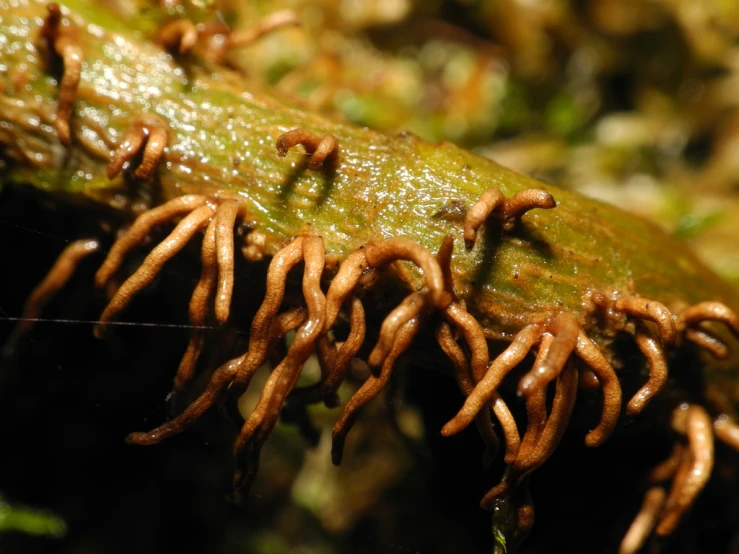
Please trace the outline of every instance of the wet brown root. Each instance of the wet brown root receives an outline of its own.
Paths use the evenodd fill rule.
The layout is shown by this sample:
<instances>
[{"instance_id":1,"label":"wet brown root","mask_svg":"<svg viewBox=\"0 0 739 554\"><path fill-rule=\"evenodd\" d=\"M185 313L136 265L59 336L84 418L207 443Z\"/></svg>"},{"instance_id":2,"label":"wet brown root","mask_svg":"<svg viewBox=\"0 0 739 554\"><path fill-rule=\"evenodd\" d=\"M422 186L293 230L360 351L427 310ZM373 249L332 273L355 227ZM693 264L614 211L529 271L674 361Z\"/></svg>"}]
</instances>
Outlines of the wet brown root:
<instances>
[{"instance_id":1,"label":"wet brown root","mask_svg":"<svg viewBox=\"0 0 739 554\"><path fill-rule=\"evenodd\" d=\"M726 415L721 415L714 421L713 426L714 433L716 437L739 453L739 425Z\"/></svg>"},{"instance_id":2,"label":"wet brown root","mask_svg":"<svg viewBox=\"0 0 739 554\"><path fill-rule=\"evenodd\" d=\"M356 420L359 410L378 395L386 386L391 376L396 360L410 345L420 327L420 319L414 318L403 325L396 335L395 341L388 355L384 361L379 376L370 376L350 399L344 409L333 430L332 461L334 465L339 465L343 456L343 450L346 436Z\"/></svg>"},{"instance_id":3,"label":"wet brown root","mask_svg":"<svg viewBox=\"0 0 739 554\"><path fill-rule=\"evenodd\" d=\"M106 323L114 318L128 305L135 295L145 288L150 285L165 263L186 246L193 236L206 225L214 214L214 210L209 206L202 206L197 208L184 218L175 228L170 235L149 254L136 272L123 283L100 317L99 323L95 330L96 336L100 337L104 331Z\"/></svg>"},{"instance_id":4,"label":"wet brown root","mask_svg":"<svg viewBox=\"0 0 739 554\"><path fill-rule=\"evenodd\" d=\"M123 140L113 154L106 170L109 179L114 178L121 170L124 163L130 161L143 150L141 161L133 173L134 177L141 180L150 180L162 158L169 140L170 128L166 120L155 114L143 114L136 117L125 134Z\"/></svg>"},{"instance_id":5,"label":"wet brown root","mask_svg":"<svg viewBox=\"0 0 739 554\"><path fill-rule=\"evenodd\" d=\"M61 252L56 261L45 277L32 291L23 308L21 319L14 329L5 346L5 351L12 352L20 340L30 331L34 324L34 320L38 317L47 304L66 284L73 275L76 269L84 259L98 250L100 245L98 241L93 239L82 239L71 243Z\"/></svg>"},{"instance_id":6,"label":"wet brown root","mask_svg":"<svg viewBox=\"0 0 739 554\"><path fill-rule=\"evenodd\" d=\"M511 199L506 199L501 191L495 188L490 188L483 192L479 199L467 212L464 222L464 235L465 245L468 250L474 246L477 231L481 225L493 215L497 216L501 220L504 230L508 231L512 229L516 221L526 212L534 208L548 209L556 207L556 202L552 196L544 190L528 189L518 192Z\"/></svg>"},{"instance_id":7,"label":"wet brown root","mask_svg":"<svg viewBox=\"0 0 739 554\"><path fill-rule=\"evenodd\" d=\"M289 149L299 144L303 145L307 153L311 154L309 165L310 169L317 169L330 157L335 157L338 150L338 140L332 135L328 134L321 136L304 129L299 128L287 132L281 135L277 141L276 145L279 157L285 157Z\"/></svg>"},{"instance_id":8,"label":"wet brown root","mask_svg":"<svg viewBox=\"0 0 739 554\"><path fill-rule=\"evenodd\" d=\"M679 328L684 327L684 337L710 353L717 359L726 359L729 354L728 347L720 337L712 331L704 327L702 323L709 321L724 323L735 337L739 338L739 316L721 302L702 302L683 309L679 314L678 323Z\"/></svg>"},{"instance_id":9,"label":"wet brown root","mask_svg":"<svg viewBox=\"0 0 739 554\"><path fill-rule=\"evenodd\" d=\"M669 348L673 346L675 342L677 334L675 322L672 313L661 303L636 296L627 296L618 299L615 303L615 309L633 317L649 320L655 323L659 330L661 340L664 346Z\"/></svg>"},{"instance_id":10,"label":"wet brown root","mask_svg":"<svg viewBox=\"0 0 739 554\"><path fill-rule=\"evenodd\" d=\"M282 10L270 14L260 21L259 24L249 29L232 33L228 39L226 47L230 49L242 47L252 44L267 34L286 27L291 27L300 26L301 22L295 13L290 10Z\"/></svg>"},{"instance_id":11,"label":"wet brown root","mask_svg":"<svg viewBox=\"0 0 739 554\"><path fill-rule=\"evenodd\" d=\"M641 412L652 399L663 390L668 378L668 368L667 361L663 347L647 327L641 324L637 326L635 338L637 344L642 353L647 359L650 371L650 377L646 384L636 392L627 405L626 413L630 416L634 416Z\"/></svg>"},{"instance_id":12,"label":"wet brown root","mask_svg":"<svg viewBox=\"0 0 739 554\"><path fill-rule=\"evenodd\" d=\"M705 409L697 405L691 405L678 408L675 413L678 428L682 426L680 419L684 419L685 432L688 440L688 447L673 479L672 486L659 522L656 528L656 535L661 536L666 536L672 533L683 516L691 506L709 479L713 465L713 443L712 422Z\"/></svg>"},{"instance_id":13,"label":"wet brown root","mask_svg":"<svg viewBox=\"0 0 739 554\"><path fill-rule=\"evenodd\" d=\"M412 293L407 297L386 317L381 326L378 343L369 355L368 364L372 369L381 366L395 342L398 331L401 328L412 319L418 316L426 304L428 295L425 291Z\"/></svg>"},{"instance_id":14,"label":"wet brown root","mask_svg":"<svg viewBox=\"0 0 739 554\"><path fill-rule=\"evenodd\" d=\"M653 530L664 504L666 497L666 491L661 487L653 487L646 492L644 498L643 503L639 512L629 528L621 543L619 550L619 554L637 554Z\"/></svg>"},{"instance_id":15,"label":"wet brown root","mask_svg":"<svg viewBox=\"0 0 739 554\"><path fill-rule=\"evenodd\" d=\"M199 36L197 27L191 20L182 18L170 22L164 25L158 32L158 39L162 46L171 53L176 54L185 54L191 52L196 46Z\"/></svg>"},{"instance_id":16,"label":"wet brown root","mask_svg":"<svg viewBox=\"0 0 739 554\"><path fill-rule=\"evenodd\" d=\"M55 125L59 138L64 145L69 146L71 142L70 124L73 113L74 102L80 81L83 59L83 52L72 32L71 26L61 26L61 11L59 5L53 2L47 5L48 14L41 29L41 37L46 43L46 48L49 54L48 59L49 63L53 62L55 58L62 61L63 69L59 85L59 93Z\"/></svg>"},{"instance_id":17,"label":"wet brown root","mask_svg":"<svg viewBox=\"0 0 739 554\"><path fill-rule=\"evenodd\" d=\"M234 230L237 219L244 216L245 208L243 203L236 201L225 201L218 208L214 219L215 226L216 259L218 270L218 279L215 306L216 321L221 324L225 323L229 317L234 281Z\"/></svg>"}]
</instances>

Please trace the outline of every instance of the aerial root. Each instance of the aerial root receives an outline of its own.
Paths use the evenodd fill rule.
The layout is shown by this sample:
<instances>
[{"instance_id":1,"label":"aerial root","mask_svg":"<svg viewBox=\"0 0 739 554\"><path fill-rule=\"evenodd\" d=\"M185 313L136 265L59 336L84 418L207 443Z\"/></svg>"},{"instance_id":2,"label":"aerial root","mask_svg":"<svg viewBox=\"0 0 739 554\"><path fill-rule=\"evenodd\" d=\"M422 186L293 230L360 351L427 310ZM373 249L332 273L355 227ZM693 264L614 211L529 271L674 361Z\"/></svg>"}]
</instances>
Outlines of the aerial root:
<instances>
[{"instance_id":1,"label":"aerial root","mask_svg":"<svg viewBox=\"0 0 739 554\"><path fill-rule=\"evenodd\" d=\"M299 144L303 145L307 153L311 154L309 165L310 169L317 169L330 157L335 158L338 151L338 141L336 137L330 134L320 136L310 131L300 128L284 133L278 137L276 145L279 157L285 157L289 149Z\"/></svg>"},{"instance_id":2,"label":"aerial root","mask_svg":"<svg viewBox=\"0 0 739 554\"><path fill-rule=\"evenodd\" d=\"M47 304L68 282L81 262L90 255L98 251L100 245L98 241L93 239L83 239L72 242L66 246L44 278L32 291L23 308L21 319L13 330L4 347L5 351L12 352L21 339L30 331L34 324L34 320L38 317Z\"/></svg>"},{"instance_id":3,"label":"aerial root","mask_svg":"<svg viewBox=\"0 0 739 554\"><path fill-rule=\"evenodd\" d=\"M151 284L166 262L183 249L196 233L206 226L214 213L214 209L206 205L197 208L188 215L179 223L168 237L152 250L136 272L128 278L118 290L104 310L95 329L95 335L101 337L105 330L105 325L119 314L139 292Z\"/></svg>"},{"instance_id":4,"label":"aerial root","mask_svg":"<svg viewBox=\"0 0 739 554\"><path fill-rule=\"evenodd\" d=\"M535 365L521 380L518 387L519 394L526 397L546 388L561 372L575 347L580 326L575 316L569 312L563 312L553 317L546 330L555 337L551 342L547 355L540 363Z\"/></svg>"},{"instance_id":5,"label":"aerial root","mask_svg":"<svg viewBox=\"0 0 739 554\"><path fill-rule=\"evenodd\" d=\"M41 37L46 43L49 66L57 59L61 60L63 67L62 75L60 80L55 127L60 140L65 146L69 146L71 142L70 124L77 90L80 82L83 60L83 52L76 37L72 35L73 27L61 25L61 11L59 5L53 2L47 5L48 14L41 29Z\"/></svg>"},{"instance_id":6,"label":"aerial root","mask_svg":"<svg viewBox=\"0 0 739 554\"><path fill-rule=\"evenodd\" d=\"M367 244L364 251L367 262L372 268L379 268L395 261L402 260L411 261L423 270L427 288L432 302L435 307L442 310L448 306L451 301L451 295L445 290L444 275L436 257L427 249L415 241L404 238L392 238Z\"/></svg>"},{"instance_id":7,"label":"aerial root","mask_svg":"<svg viewBox=\"0 0 739 554\"><path fill-rule=\"evenodd\" d=\"M106 170L108 178L113 179L121 170L125 162L130 161L143 150L140 163L133 173L134 177L141 180L147 180L151 179L158 165L161 161L170 136L171 130L167 121L160 116L151 113L138 115L131 124L124 136L123 140L113 154Z\"/></svg>"},{"instance_id":8,"label":"aerial root","mask_svg":"<svg viewBox=\"0 0 739 554\"><path fill-rule=\"evenodd\" d=\"M359 410L378 395L386 386L391 376L396 360L410 345L420 327L420 321L417 317L404 324L397 332L393 346L384 361L379 376L371 375L349 400L333 429L332 456L333 465L337 465L341 463L346 436L356 420Z\"/></svg>"},{"instance_id":9,"label":"aerial root","mask_svg":"<svg viewBox=\"0 0 739 554\"><path fill-rule=\"evenodd\" d=\"M234 486L246 491L249 487L258 468L261 447L277 422L282 407L289 393L293 389L305 362L313 352L317 342L323 333L326 303L325 297L319 286L324 267L325 257L323 241L320 237L305 237L303 244L303 258L305 262L303 281L303 294L307 308L307 319L298 329L285 358L271 374L264 387L257 405L245 422L235 444L234 451L237 462L237 468L234 478Z\"/></svg>"},{"instance_id":10,"label":"aerial root","mask_svg":"<svg viewBox=\"0 0 739 554\"><path fill-rule=\"evenodd\" d=\"M491 489L481 500L480 505L483 509L493 510L496 500L503 494L507 494L511 487L516 487L522 483L526 476L539 467L551 456L559 443L566 429L573 410L577 394L578 376L573 361L569 360L557 378L554 399L551 412L542 431L536 441L525 439L515 460L509 465L509 469L503 482Z\"/></svg>"},{"instance_id":11,"label":"aerial root","mask_svg":"<svg viewBox=\"0 0 739 554\"><path fill-rule=\"evenodd\" d=\"M427 291L413 292L403 300L384 320L381 326L378 342L370 354L368 360L368 364L371 369L379 368L391 350L392 346L395 342L395 338L400 328L411 320L419 315L428 302L428 296Z\"/></svg>"},{"instance_id":12,"label":"aerial root","mask_svg":"<svg viewBox=\"0 0 739 554\"><path fill-rule=\"evenodd\" d=\"M714 461L713 426L711 419L705 409L697 405L684 405L673 411L673 426L679 431L684 432L687 438L687 448L677 449L673 452L673 457L678 458L679 462L672 477L672 485L668 496L656 527L656 535L666 536L671 534L704 487L710 476ZM665 469L670 469L674 464L668 464Z\"/></svg>"},{"instance_id":13,"label":"aerial root","mask_svg":"<svg viewBox=\"0 0 739 554\"><path fill-rule=\"evenodd\" d=\"M723 303L710 301L696 304L685 308L678 313L678 328L684 328L684 337L710 353L717 359L724 359L728 357L729 353L728 347L720 337L712 331L706 328L702 324L707 321L712 321L724 323L734 336L739 338L739 316Z\"/></svg>"},{"instance_id":14,"label":"aerial root","mask_svg":"<svg viewBox=\"0 0 739 554\"><path fill-rule=\"evenodd\" d=\"M181 18L170 22L164 25L158 32L158 40L166 50L173 54L186 54L192 51L195 47L198 41L199 35L198 29L194 22L185 18Z\"/></svg>"},{"instance_id":15,"label":"aerial root","mask_svg":"<svg viewBox=\"0 0 739 554\"><path fill-rule=\"evenodd\" d=\"M629 528L620 545L619 554L637 554L642 547L653 530L666 499L666 491L661 487L652 487L645 493L643 503L639 512Z\"/></svg>"},{"instance_id":16,"label":"aerial root","mask_svg":"<svg viewBox=\"0 0 739 554\"><path fill-rule=\"evenodd\" d=\"M665 386L668 376L668 367L663 345L652 334L646 326L640 323L637 327L635 337L637 345L648 362L650 373L649 381L637 391L628 403L626 411L627 415L632 417L640 413L646 406Z\"/></svg>"},{"instance_id":17,"label":"aerial root","mask_svg":"<svg viewBox=\"0 0 739 554\"><path fill-rule=\"evenodd\" d=\"M467 212L464 222L464 235L465 245L468 250L474 246L477 231L482 224L492 216L498 217L502 223L504 230L509 231L514 227L516 221L526 212L534 208L549 209L556 207L556 202L552 196L544 190L536 189L528 189L518 192L511 199L506 199L502 192L496 188L490 188L483 192L479 199Z\"/></svg>"},{"instance_id":18,"label":"aerial root","mask_svg":"<svg viewBox=\"0 0 739 554\"><path fill-rule=\"evenodd\" d=\"M100 337L104 332L105 324L119 314L137 294L151 283L166 262L184 247L198 231L207 225L202 254L202 274L191 299L190 312L190 321L193 328L193 335L175 381L175 389L181 388L189 379L202 347L204 332L202 328L207 317L210 299L213 295L213 280L217 279L215 306L217 323L223 323L228 319L233 285L234 257L233 233L237 218L244 216L244 205L238 201L227 199L215 204L210 204L205 196L198 195L187 195L172 200L139 216L125 234L115 242L96 275L96 285L102 289L119 268L128 252L142 241L155 226L189 212L166 239L153 249L136 272L126 280L116 292L101 316L95 334Z\"/></svg>"},{"instance_id":19,"label":"aerial root","mask_svg":"<svg viewBox=\"0 0 739 554\"><path fill-rule=\"evenodd\" d=\"M675 320L669 309L659 302L636 296L627 296L617 299L614 305L615 309L630 316L648 320L654 322L659 330L661 341L666 348L672 347L675 343L677 334Z\"/></svg>"},{"instance_id":20,"label":"aerial root","mask_svg":"<svg viewBox=\"0 0 739 554\"><path fill-rule=\"evenodd\" d=\"M295 13L290 10L281 10L268 15L252 28L231 33L227 40L226 48L229 49L244 47L252 44L264 36L277 30L287 27L293 27L300 26L301 22Z\"/></svg>"}]
</instances>

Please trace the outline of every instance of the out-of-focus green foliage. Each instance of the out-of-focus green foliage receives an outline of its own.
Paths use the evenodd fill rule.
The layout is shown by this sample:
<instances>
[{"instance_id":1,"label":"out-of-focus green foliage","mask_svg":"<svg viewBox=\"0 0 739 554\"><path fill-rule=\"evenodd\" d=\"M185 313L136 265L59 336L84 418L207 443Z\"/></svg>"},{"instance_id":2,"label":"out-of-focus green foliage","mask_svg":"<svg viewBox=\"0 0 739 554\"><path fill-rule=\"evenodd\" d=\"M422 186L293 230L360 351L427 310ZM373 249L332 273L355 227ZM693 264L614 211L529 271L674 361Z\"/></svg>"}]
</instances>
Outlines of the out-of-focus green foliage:
<instances>
[{"instance_id":1,"label":"out-of-focus green foliage","mask_svg":"<svg viewBox=\"0 0 739 554\"><path fill-rule=\"evenodd\" d=\"M56 538L64 536L66 532L66 526L63 520L49 512L42 510L10 505L0 499L0 533L14 531L32 535L54 537Z\"/></svg>"}]
</instances>

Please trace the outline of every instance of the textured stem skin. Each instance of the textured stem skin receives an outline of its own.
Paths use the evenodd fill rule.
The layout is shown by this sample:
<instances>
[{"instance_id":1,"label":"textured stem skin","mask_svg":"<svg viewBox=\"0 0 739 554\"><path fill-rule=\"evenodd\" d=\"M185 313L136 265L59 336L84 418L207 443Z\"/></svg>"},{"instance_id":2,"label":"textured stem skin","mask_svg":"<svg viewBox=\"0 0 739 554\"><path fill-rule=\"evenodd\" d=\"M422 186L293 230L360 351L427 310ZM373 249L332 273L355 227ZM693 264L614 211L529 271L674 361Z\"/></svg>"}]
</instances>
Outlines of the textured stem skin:
<instances>
[{"instance_id":1,"label":"textured stem skin","mask_svg":"<svg viewBox=\"0 0 739 554\"><path fill-rule=\"evenodd\" d=\"M446 143L430 144L410 135L387 136L303 109L296 100L278 98L240 74L202 64L179 65L169 54L103 7L104 3L81 0L63 2L64 14L78 30L85 61L71 122L72 148L63 147L53 128L57 84L39 55L39 29L46 10L44 1L0 0L0 150L11 163L2 180L87 199L121 210L133 196L156 204L183 194L236 194L245 201L248 222L266 236L265 252L272 255L293 235L316 232L324 238L328 260L338 261L371 239L406 236L435 251L449 232L463 245L462 220L433 216L452 204L472 205L486 188L497 187L508 197L529 187L549 191L559 204L552 210L532 210L508 233L494 221L483 224L474 250L455 250L452 266L456 291L485 328L488 338L509 338L526 324L547 318L566 307L578 315L591 336L604 345L612 334L591 316L590 293L637 294L670 305L716 300L738 310L737 294L717 278L683 246L652 224L618 209L532 179ZM155 183L126 184L122 174L109 182L104 169L135 115L154 112L168 121L173 132ZM320 135L331 134L339 140L339 156L319 169L309 169L309 157L298 146L281 159L274 145L282 132L301 127ZM421 274L409 264L399 263L393 269L409 289L422 287Z\"/></svg>"}]
</instances>

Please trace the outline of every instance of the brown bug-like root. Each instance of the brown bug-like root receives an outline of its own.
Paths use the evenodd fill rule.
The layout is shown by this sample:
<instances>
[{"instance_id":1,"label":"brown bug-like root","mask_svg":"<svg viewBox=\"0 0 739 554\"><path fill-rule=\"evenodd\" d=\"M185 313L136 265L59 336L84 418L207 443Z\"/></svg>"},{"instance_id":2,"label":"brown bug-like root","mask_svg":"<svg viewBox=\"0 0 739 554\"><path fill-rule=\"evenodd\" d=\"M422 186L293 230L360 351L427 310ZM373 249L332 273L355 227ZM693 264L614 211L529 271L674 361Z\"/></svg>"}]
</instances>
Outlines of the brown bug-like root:
<instances>
[{"instance_id":1,"label":"brown bug-like root","mask_svg":"<svg viewBox=\"0 0 739 554\"><path fill-rule=\"evenodd\" d=\"M95 330L96 336L102 336L107 323L115 318L132 300L137 294L151 283L167 261L188 244L195 234L206 227L201 253L202 271L190 301L189 316L192 334L174 381L174 391L181 390L191 378L204 343L206 325L211 303L214 307L216 323L224 324L229 316L234 280L234 244L233 233L238 219L244 217L244 205L236 200L226 199L213 201L202 195L186 195L172 200L139 216L130 227L113 245L95 277L97 288L105 287L120 267L128 253L142 242L156 226L180 217L184 216L168 237L152 250L137 271L126 280L115 293L102 314Z\"/></svg>"},{"instance_id":2,"label":"brown bug-like root","mask_svg":"<svg viewBox=\"0 0 739 554\"><path fill-rule=\"evenodd\" d=\"M162 158L170 136L170 128L168 123L161 117L155 114L144 114L136 117L124 136L123 140L113 154L106 170L108 178L112 179L119 173L126 162L130 161L137 155L141 154L141 160L138 166L133 172L134 177L141 180L150 180Z\"/></svg>"},{"instance_id":3,"label":"brown bug-like root","mask_svg":"<svg viewBox=\"0 0 739 554\"><path fill-rule=\"evenodd\" d=\"M311 154L309 165L310 169L318 169L327 159L335 157L338 151L338 140L332 135L328 134L320 136L310 131L303 129L294 129L279 136L276 145L279 157L285 157L289 149L299 144L303 145L307 153Z\"/></svg>"},{"instance_id":4,"label":"brown bug-like root","mask_svg":"<svg viewBox=\"0 0 739 554\"><path fill-rule=\"evenodd\" d=\"M513 228L517 220L526 212L534 208L549 209L556 207L556 202L552 196L544 190L528 189L518 192L508 200L498 188L490 188L485 191L474 205L468 210L464 220L464 237L466 249L473 249L479 227L493 215L500 220L504 230L509 231Z\"/></svg>"},{"instance_id":5,"label":"brown bug-like root","mask_svg":"<svg viewBox=\"0 0 739 554\"><path fill-rule=\"evenodd\" d=\"M71 142L70 124L77 90L80 82L83 60L83 53L75 35L76 29L70 24L62 24L62 16L60 6L54 2L47 5L48 14L41 29L41 37L44 42L43 47L46 52L47 65L51 67L60 61L63 67L60 81L55 126L59 138L64 145L69 146Z\"/></svg>"},{"instance_id":6,"label":"brown bug-like root","mask_svg":"<svg viewBox=\"0 0 739 554\"><path fill-rule=\"evenodd\" d=\"M46 305L68 282L81 262L86 258L99 250L100 244L96 239L82 239L70 243L61 253L52 267L44 278L32 291L24 306L21 319L14 329L3 349L4 354L10 355L21 340L32 328L35 320L40 314Z\"/></svg>"}]
</instances>

